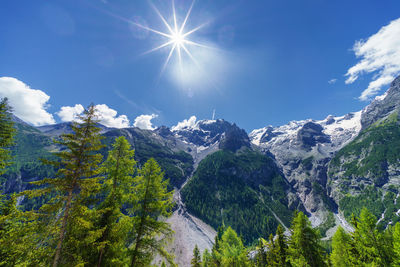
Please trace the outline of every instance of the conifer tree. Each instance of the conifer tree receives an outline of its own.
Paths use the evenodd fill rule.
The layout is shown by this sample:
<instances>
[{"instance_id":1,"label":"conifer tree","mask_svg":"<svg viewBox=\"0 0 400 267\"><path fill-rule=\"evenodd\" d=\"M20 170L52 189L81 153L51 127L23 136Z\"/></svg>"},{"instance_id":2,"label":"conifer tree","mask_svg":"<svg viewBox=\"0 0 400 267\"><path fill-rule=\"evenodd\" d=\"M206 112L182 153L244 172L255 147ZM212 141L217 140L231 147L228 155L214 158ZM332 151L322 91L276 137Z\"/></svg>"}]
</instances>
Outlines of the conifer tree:
<instances>
[{"instance_id":1,"label":"conifer tree","mask_svg":"<svg viewBox=\"0 0 400 267\"><path fill-rule=\"evenodd\" d=\"M220 243L219 252L221 256L221 266L226 267L241 267L250 266L250 262L247 256L246 248L244 246L241 239L240 239L235 231L230 227L228 227L222 236L222 239Z\"/></svg>"},{"instance_id":2,"label":"conifer tree","mask_svg":"<svg viewBox=\"0 0 400 267\"><path fill-rule=\"evenodd\" d=\"M325 266L323 249L320 243L320 235L318 231L313 229L310 222L306 216L301 212L297 212L294 217L291 227L292 234L289 243L288 251L290 263L294 266Z\"/></svg>"},{"instance_id":3,"label":"conifer tree","mask_svg":"<svg viewBox=\"0 0 400 267\"><path fill-rule=\"evenodd\" d=\"M74 265L82 264L84 260L82 256L85 251L81 248L85 248L96 240L101 232L93 230L92 220L94 211L88 208L89 201L99 190L98 176L100 172L99 164L103 156L97 152L104 146L101 143L100 129L97 125L96 112L95 108L92 104L88 109L84 111L84 115L79 118L81 122L72 122L72 133L63 134L60 140L54 141L61 146L62 150L54 154L60 159L57 161L45 161L45 163L55 166L58 170L55 178L46 178L33 184L41 186L40 189L29 191L26 194L31 197L37 197L45 194L56 193L54 197L47 203L41 207L39 213L47 215L47 218L41 218L42 222L48 222L54 218L56 222L49 223L49 230L54 237L55 234L54 242L55 249L52 262L53 267L66 263ZM64 254L62 250L67 250Z\"/></svg>"},{"instance_id":4,"label":"conifer tree","mask_svg":"<svg viewBox=\"0 0 400 267\"><path fill-rule=\"evenodd\" d=\"M394 264L398 266L400 266L400 223L398 222L397 222L394 227L393 234L393 242L394 260Z\"/></svg>"},{"instance_id":5,"label":"conifer tree","mask_svg":"<svg viewBox=\"0 0 400 267\"><path fill-rule=\"evenodd\" d=\"M200 252L197 245L195 245L195 247L193 251L193 257L191 261L191 266L194 267L201 267L201 265L202 265Z\"/></svg>"},{"instance_id":6,"label":"conifer tree","mask_svg":"<svg viewBox=\"0 0 400 267\"><path fill-rule=\"evenodd\" d=\"M289 265L287 261L287 250L288 248L286 235L285 237L284 232L284 228L279 224L277 228L276 235L276 239L274 243L274 248L272 251L274 261L273 266L287 266Z\"/></svg>"},{"instance_id":7,"label":"conifer tree","mask_svg":"<svg viewBox=\"0 0 400 267\"><path fill-rule=\"evenodd\" d=\"M211 254L211 258L212 266L216 266L217 267L221 266L221 256L219 251L220 249L220 244L222 241L222 235L223 235L225 230L225 226L223 225L222 225L218 227L217 231L217 235L215 236L215 240L214 244L212 248Z\"/></svg>"},{"instance_id":8,"label":"conifer tree","mask_svg":"<svg viewBox=\"0 0 400 267\"><path fill-rule=\"evenodd\" d=\"M351 250L351 238L349 234L347 234L341 226L339 226L332 239L332 252L330 256L333 266L338 267L345 267L352 266L351 255L350 256Z\"/></svg>"},{"instance_id":9,"label":"conifer tree","mask_svg":"<svg viewBox=\"0 0 400 267\"><path fill-rule=\"evenodd\" d=\"M259 238L258 242L256 258L256 266L258 267L262 267L266 266L267 262L267 256L268 242L263 238Z\"/></svg>"},{"instance_id":10,"label":"conifer tree","mask_svg":"<svg viewBox=\"0 0 400 267\"><path fill-rule=\"evenodd\" d=\"M41 262L37 260L39 253L37 252L43 248L36 248L37 235L36 230L35 217L29 212L23 212L17 209L16 204L17 195L13 194L10 198L6 199L2 194L0 201L0 266L36 265Z\"/></svg>"},{"instance_id":11,"label":"conifer tree","mask_svg":"<svg viewBox=\"0 0 400 267\"><path fill-rule=\"evenodd\" d=\"M12 122L11 108L8 104L8 98L3 98L0 102L0 175L4 173L5 169L10 163L11 156L10 151L10 147L13 145L14 141L15 130L13 120Z\"/></svg>"},{"instance_id":12,"label":"conifer tree","mask_svg":"<svg viewBox=\"0 0 400 267\"><path fill-rule=\"evenodd\" d=\"M103 181L101 195L106 198L99 207L100 219L98 227L102 229L102 234L98 241L99 252L96 264L99 266L123 265L127 257L124 254L128 235L128 231L132 228L132 222L133 218L126 215L122 212L123 206L131 204L136 200L132 189L133 185L133 175L135 171L136 162L134 159L134 152L125 137L122 136L115 139L112 150L110 150L107 159L103 164L105 177Z\"/></svg>"},{"instance_id":13,"label":"conifer tree","mask_svg":"<svg viewBox=\"0 0 400 267\"><path fill-rule=\"evenodd\" d=\"M134 217L134 225L132 233L134 240L131 246L130 254L132 267L141 266L148 266L156 252L165 257L172 264L172 256L167 253L164 248L165 242L170 236L172 232L169 224L161 220L160 217L166 217L170 216L173 205L172 198L173 192L167 192L168 179L163 181L163 174L157 162L151 157L139 171L139 175L135 179L135 184L134 189L138 200L136 205L132 209Z\"/></svg>"},{"instance_id":14,"label":"conifer tree","mask_svg":"<svg viewBox=\"0 0 400 267\"><path fill-rule=\"evenodd\" d=\"M209 253L208 249L205 249L203 253L202 262L202 267L209 267L213 266L212 263L212 256L210 252Z\"/></svg>"},{"instance_id":15,"label":"conifer tree","mask_svg":"<svg viewBox=\"0 0 400 267\"><path fill-rule=\"evenodd\" d=\"M379 230L376 225L377 221L375 216L364 207L361 211L360 216L355 225L355 230L353 234L353 238L357 254L354 258L358 260L357 264L363 265L390 266L393 258L393 251L391 241L389 236Z\"/></svg>"}]
</instances>

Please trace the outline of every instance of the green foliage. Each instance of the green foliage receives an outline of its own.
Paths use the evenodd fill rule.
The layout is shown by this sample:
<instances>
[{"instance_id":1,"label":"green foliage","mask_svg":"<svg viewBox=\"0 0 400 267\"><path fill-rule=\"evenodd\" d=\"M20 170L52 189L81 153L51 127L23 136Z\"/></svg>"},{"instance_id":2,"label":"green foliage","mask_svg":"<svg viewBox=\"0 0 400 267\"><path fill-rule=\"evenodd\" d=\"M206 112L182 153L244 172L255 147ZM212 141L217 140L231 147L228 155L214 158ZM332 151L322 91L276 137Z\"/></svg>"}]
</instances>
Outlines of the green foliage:
<instances>
[{"instance_id":1,"label":"green foliage","mask_svg":"<svg viewBox=\"0 0 400 267\"><path fill-rule=\"evenodd\" d=\"M212 265L212 256L208 250L209 249L205 249L203 253L202 261L202 265L200 266L205 267L211 267Z\"/></svg>"},{"instance_id":2,"label":"green foliage","mask_svg":"<svg viewBox=\"0 0 400 267\"><path fill-rule=\"evenodd\" d=\"M73 123L72 127L73 133L62 135L60 140L56 142L67 149L54 153L60 160L46 161L45 162L57 168L58 170L55 178L46 178L33 183L42 187L24 193L30 197L37 197L53 192L57 192L51 200L40 208L39 212L44 218L44 222L54 217L50 231L54 238L50 242L50 246L55 246L55 252L53 260L53 266L57 266L60 264L84 264L82 253L87 246L97 239L101 231L94 229L92 221L96 214L94 210L88 208L91 198L99 191L100 187L97 177L100 173L99 163L101 162L102 156L97 153L102 146L101 142L100 129L95 125L97 124L94 106L90 106L81 118L82 123Z\"/></svg>"},{"instance_id":3,"label":"green foliage","mask_svg":"<svg viewBox=\"0 0 400 267\"><path fill-rule=\"evenodd\" d=\"M148 159L153 158L158 162L165 173L165 177L170 180L171 189L174 187L180 187L183 183L191 174L193 170L193 159L190 154L183 151L176 152L152 138L148 131L135 129L128 129L129 134L125 131L115 130L105 133L105 139L103 143L109 148L116 137L121 135L126 137L127 139L135 149L135 155L138 161L139 165L143 165ZM105 153L106 149L102 151Z\"/></svg>"},{"instance_id":4,"label":"green foliage","mask_svg":"<svg viewBox=\"0 0 400 267\"><path fill-rule=\"evenodd\" d=\"M1 195L0 204L0 266L39 266L42 258L48 252L48 248L45 246L39 246L37 245L40 239L42 230L34 213L30 212L22 212L16 208L16 202L17 196L14 194L7 200L4 195Z\"/></svg>"},{"instance_id":5,"label":"green foliage","mask_svg":"<svg viewBox=\"0 0 400 267\"><path fill-rule=\"evenodd\" d=\"M228 227L222 236L222 239L220 245L219 251L221 259L221 267L241 267L250 266L250 262L247 256L246 248L244 246L241 240L238 236L236 232L230 227Z\"/></svg>"},{"instance_id":6,"label":"green foliage","mask_svg":"<svg viewBox=\"0 0 400 267\"><path fill-rule=\"evenodd\" d=\"M173 205L172 198L173 192L167 190L168 180L163 180L163 174L159 166L155 160L150 158L139 171L139 175L135 179L135 194L138 200L132 208L130 212L134 215L133 224L134 226L130 234L133 238L133 242L129 252L131 259L131 266L147 266L152 261L155 251L165 257L172 264L172 256L167 253L164 248L166 242L172 233L169 224L159 219L160 216L167 217L170 215Z\"/></svg>"},{"instance_id":7,"label":"green foliage","mask_svg":"<svg viewBox=\"0 0 400 267\"><path fill-rule=\"evenodd\" d=\"M201 267L202 265L201 259L201 255L197 245L195 245L195 247L193 251L193 257L191 261L191 266L194 267Z\"/></svg>"},{"instance_id":8,"label":"green foliage","mask_svg":"<svg viewBox=\"0 0 400 267\"><path fill-rule=\"evenodd\" d=\"M352 266L351 257L350 252L351 254L351 239L350 235L347 234L341 226L339 226L336 232L333 236L332 241L332 252L330 256L333 266L340 267L347 267Z\"/></svg>"},{"instance_id":9,"label":"green foliage","mask_svg":"<svg viewBox=\"0 0 400 267\"><path fill-rule=\"evenodd\" d=\"M400 222L396 223L393 232L393 246L394 260L394 264L398 266L400 266Z\"/></svg>"},{"instance_id":10,"label":"green foliage","mask_svg":"<svg viewBox=\"0 0 400 267\"><path fill-rule=\"evenodd\" d=\"M10 149L13 144L14 140L15 131L14 126L11 115L11 108L8 104L7 98L5 98L0 100L0 175L4 173L4 170L6 166L10 165L11 156Z\"/></svg>"},{"instance_id":11,"label":"green foliage","mask_svg":"<svg viewBox=\"0 0 400 267\"><path fill-rule=\"evenodd\" d=\"M272 212L276 213L285 223L289 224L291 217L291 212L287 207L287 202L285 193L287 186L276 167L272 159L256 152L248 150L235 154L229 151L219 151L207 156L199 165L193 177L181 191L183 199L189 211L217 229L223 223L230 226L241 235L248 245L259 237L267 235L275 230L279 223L275 218Z\"/></svg>"},{"instance_id":12,"label":"green foliage","mask_svg":"<svg viewBox=\"0 0 400 267\"><path fill-rule=\"evenodd\" d=\"M377 227L376 223L377 221L373 214L369 212L366 208L363 208L361 212L358 220L353 220L354 222L355 230L352 236L356 252L353 258L356 258L355 262L359 264L366 264L374 266L390 266L393 258L393 251L391 241L390 233L380 231Z\"/></svg>"},{"instance_id":13,"label":"green foliage","mask_svg":"<svg viewBox=\"0 0 400 267\"><path fill-rule=\"evenodd\" d=\"M92 265L105 266L123 266L127 264L126 245L128 242L128 235L133 226L133 218L128 216L123 213L123 205L132 205L137 199L134 190L134 178L131 176L135 173L136 162L134 159L134 151L130 149L130 145L126 139L121 136L116 139L113 145L113 149L110 151L106 160L103 164L104 174L104 178L102 181L102 186L101 195L105 196L104 200L97 209L99 217L96 227L102 229L101 237L95 242L96 250L92 253L97 257L92 257Z\"/></svg>"},{"instance_id":14,"label":"green foliage","mask_svg":"<svg viewBox=\"0 0 400 267\"><path fill-rule=\"evenodd\" d=\"M362 132L351 142L340 150L331 161L330 165L330 169L341 169L344 173L344 177L372 177L376 185L381 185L384 181L386 173L387 164L398 164L400 159L400 155L398 152L400 149L400 126L397 120L397 113L393 113L388 119L370 127ZM341 164L341 159L352 159L351 161ZM363 154L363 158L359 156Z\"/></svg>"},{"instance_id":15,"label":"green foliage","mask_svg":"<svg viewBox=\"0 0 400 267\"><path fill-rule=\"evenodd\" d=\"M295 216L292 222L291 229L292 235L290 240L288 249L289 259L291 265L296 266L326 266L324 259L325 255L322 247L320 243L320 236L319 232L311 227L311 224L307 217L301 212L298 212Z\"/></svg>"},{"instance_id":16,"label":"green foliage","mask_svg":"<svg viewBox=\"0 0 400 267\"><path fill-rule=\"evenodd\" d=\"M267 262L267 266L282 267L286 266L290 266L290 264L288 260L288 240L286 236L284 234L284 230L282 226L278 225L276 233L276 238L275 238L271 235L270 234L270 239L268 245L267 244L268 251L266 256ZM266 266L264 265L259 265L262 266Z\"/></svg>"},{"instance_id":17,"label":"green foliage","mask_svg":"<svg viewBox=\"0 0 400 267\"><path fill-rule=\"evenodd\" d=\"M392 187L392 191L387 191L385 194L382 189L372 186L368 186L359 194L354 196L349 194L345 195L339 202L339 206L341 211L343 211L344 215L347 220L350 220L352 214L359 216L363 207L367 208L374 216L379 217L384 213L384 219L380 221L380 225L385 226L390 222L395 223L400 221L400 218L396 215L396 211L400 209L400 199L396 199L397 193L397 189Z\"/></svg>"}]
</instances>

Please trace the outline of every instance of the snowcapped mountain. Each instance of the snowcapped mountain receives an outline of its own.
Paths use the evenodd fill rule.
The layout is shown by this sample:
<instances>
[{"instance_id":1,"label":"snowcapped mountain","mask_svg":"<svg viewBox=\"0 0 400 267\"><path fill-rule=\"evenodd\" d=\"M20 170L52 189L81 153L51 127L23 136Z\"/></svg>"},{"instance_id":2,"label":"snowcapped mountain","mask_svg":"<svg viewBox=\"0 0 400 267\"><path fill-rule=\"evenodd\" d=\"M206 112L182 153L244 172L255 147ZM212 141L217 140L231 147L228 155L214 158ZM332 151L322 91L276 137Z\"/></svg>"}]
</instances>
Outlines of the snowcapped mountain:
<instances>
[{"instance_id":1,"label":"snowcapped mountain","mask_svg":"<svg viewBox=\"0 0 400 267\"><path fill-rule=\"evenodd\" d=\"M392 82L390 89L382 95L377 97L361 111L351 113L339 117L329 116L323 120L312 120L292 121L285 125L277 127L269 126L259 129L253 130L249 135L251 142L267 153L271 153L287 179L293 186L308 212L312 215L312 222L316 225L323 223L326 209L335 210L338 203L336 198L334 202L328 195L332 195L332 189L327 187L328 175L328 166L330 161L335 155L340 150L356 138L363 131L375 123L386 119L400 109L400 76Z\"/></svg>"}]
</instances>

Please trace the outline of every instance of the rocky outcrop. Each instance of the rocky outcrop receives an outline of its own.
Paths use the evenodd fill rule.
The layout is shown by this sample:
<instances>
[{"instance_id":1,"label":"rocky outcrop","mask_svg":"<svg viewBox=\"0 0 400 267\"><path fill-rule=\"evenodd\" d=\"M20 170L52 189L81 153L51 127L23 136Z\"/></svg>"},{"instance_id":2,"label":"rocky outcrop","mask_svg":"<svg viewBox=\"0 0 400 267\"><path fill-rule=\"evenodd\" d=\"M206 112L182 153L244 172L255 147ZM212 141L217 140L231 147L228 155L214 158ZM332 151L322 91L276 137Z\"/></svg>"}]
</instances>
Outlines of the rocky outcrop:
<instances>
[{"instance_id":1,"label":"rocky outcrop","mask_svg":"<svg viewBox=\"0 0 400 267\"><path fill-rule=\"evenodd\" d=\"M366 107L363 111L362 118L361 117L362 130L367 128L374 123L380 120L385 118L395 111L400 109L400 75L392 82L390 87L388 91L384 95L376 97L374 101Z\"/></svg>"}]
</instances>

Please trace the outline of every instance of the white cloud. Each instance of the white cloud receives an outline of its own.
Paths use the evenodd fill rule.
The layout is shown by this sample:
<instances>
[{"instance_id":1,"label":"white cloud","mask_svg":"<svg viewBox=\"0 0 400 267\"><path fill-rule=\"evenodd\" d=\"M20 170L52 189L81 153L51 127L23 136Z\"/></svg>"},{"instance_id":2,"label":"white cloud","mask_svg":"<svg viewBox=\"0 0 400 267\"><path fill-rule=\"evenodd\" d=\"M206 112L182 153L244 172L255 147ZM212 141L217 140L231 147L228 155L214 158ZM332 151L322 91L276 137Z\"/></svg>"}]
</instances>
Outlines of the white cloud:
<instances>
[{"instance_id":1,"label":"white cloud","mask_svg":"<svg viewBox=\"0 0 400 267\"><path fill-rule=\"evenodd\" d=\"M197 116L192 116L188 119L184 119L184 120L180 122L176 125L171 128L173 130L171 131L176 131L181 130L187 127L191 127L195 126L197 118L195 117Z\"/></svg>"},{"instance_id":2,"label":"white cloud","mask_svg":"<svg viewBox=\"0 0 400 267\"><path fill-rule=\"evenodd\" d=\"M15 78L9 77L0 77L0 97L7 97L11 106L12 106L15 115L26 122L30 123L36 126L47 124L54 124L55 122L53 115L47 112L46 109L48 105L47 103L50 98L47 94L40 90L32 89L27 85L21 81Z\"/></svg>"},{"instance_id":3,"label":"white cloud","mask_svg":"<svg viewBox=\"0 0 400 267\"><path fill-rule=\"evenodd\" d=\"M329 80L328 83L331 84L335 84L337 81L338 80L334 78L334 79Z\"/></svg>"},{"instance_id":4,"label":"white cloud","mask_svg":"<svg viewBox=\"0 0 400 267\"><path fill-rule=\"evenodd\" d=\"M152 115L141 115L136 118L134 122L134 126L140 128L140 129L153 130L156 128L154 127L153 126L151 120L158 117L158 115L154 114L150 114Z\"/></svg>"},{"instance_id":5,"label":"white cloud","mask_svg":"<svg viewBox=\"0 0 400 267\"><path fill-rule=\"evenodd\" d=\"M369 83L368 88L363 91L359 98L359 99L364 101L369 99L380 91L382 87L389 84L396 76L400 74L400 18L390 22L389 25L383 27L375 34L371 36L366 40L361 40L356 42L353 48L355 54L360 60L359 62L348 70L346 74L347 77L346 84L354 83L362 74L369 73L375 73L373 80Z\"/></svg>"},{"instance_id":6,"label":"white cloud","mask_svg":"<svg viewBox=\"0 0 400 267\"><path fill-rule=\"evenodd\" d=\"M77 119L78 117L76 116L81 115L84 110L84 108L81 104L77 104L73 107L69 106L65 106L61 107L60 111L56 112L56 114L60 117L61 121L66 122L72 121Z\"/></svg>"},{"instance_id":7,"label":"white cloud","mask_svg":"<svg viewBox=\"0 0 400 267\"><path fill-rule=\"evenodd\" d=\"M102 105L97 105L95 106L100 123L108 127L123 128L129 127L129 122L130 124L128 117L125 115L121 115L117 116L117 111L110 108L106 105L104 104L100 104Z\"/></svg>"},{"instance_id":8,"label":"white cloud","mask_svg":"<svg viewBox=\"0 0 400 267\"><path fill-rule=\"evenodd\" d=\"M117 116L117 111L108 107L106 104L95 105L97 113L98 119L100 123L108 127L120 128L124 128L129 127L129 118L125 115L121 115ZM77 104L74 106L64 106L56 113L60 118L64 122L76 120L78 119L77 115L81 115L84 110L83 106L81 104Z\"/></svg>"}]
</instances>

